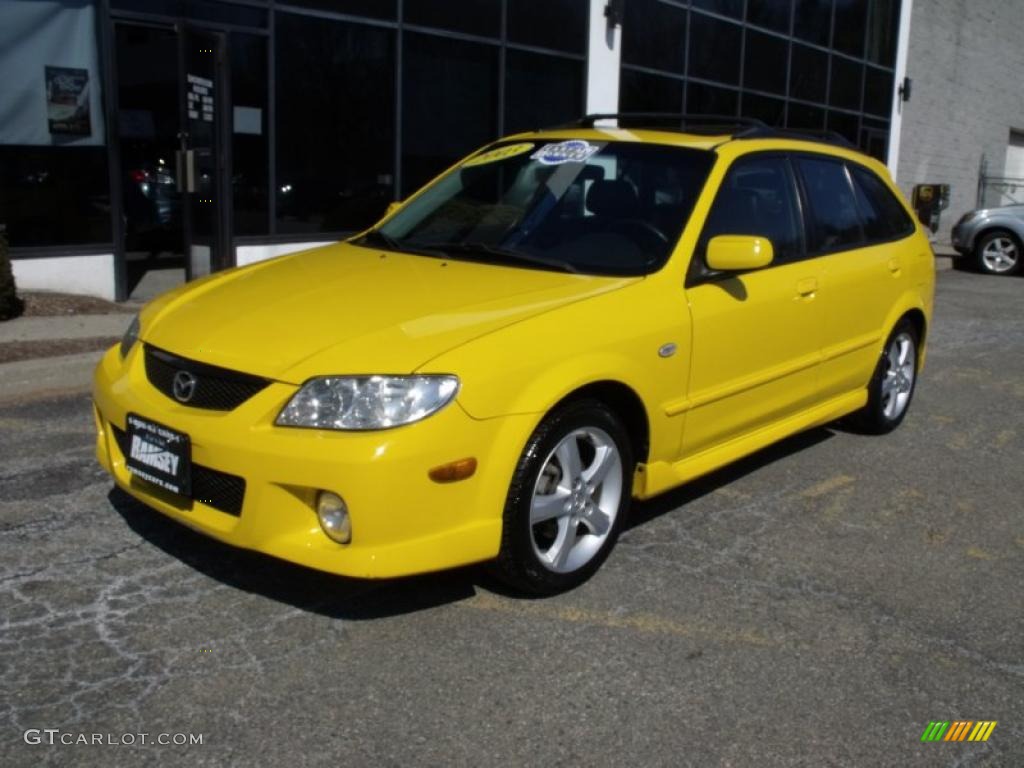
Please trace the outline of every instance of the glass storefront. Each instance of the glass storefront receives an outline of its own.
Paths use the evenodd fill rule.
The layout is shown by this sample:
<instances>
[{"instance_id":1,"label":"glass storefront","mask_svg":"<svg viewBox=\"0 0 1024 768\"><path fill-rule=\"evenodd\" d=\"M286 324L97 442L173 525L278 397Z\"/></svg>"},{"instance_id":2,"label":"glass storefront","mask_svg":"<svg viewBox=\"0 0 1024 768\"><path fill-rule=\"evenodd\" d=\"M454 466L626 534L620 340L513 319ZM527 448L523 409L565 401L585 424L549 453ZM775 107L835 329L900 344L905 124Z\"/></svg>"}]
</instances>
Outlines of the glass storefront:
<instances>
[{"instance_id":1,"label":"glass storefront","mask_svg":"<svg viewBox=\"0 0 1024 768\"><path fill-rule=\"evenodd\" d=\"M0 0L0 224L5 224L16 258L74 252L115 254L118 296L128 296L147 269L179 268L183 279L232 265L237 247L333 240L373 223L391 201L407 195L465 153L504 134L567 122L585 111L591 15L589 0ZM662 111L754 116L774 125L837 131L876 156L884 156L888 139L899 0L625 0L618 99L621 111Z\"/></svg>"},{"instance_id":2,"label":"glass storefront","mask_svg":"<svg viewBox=\"0 0 1024 768\"><path fill-rule=\"evenodd\" d=\"M884 162L887 149L900 7L899 0L641 0L628 0L624 25L620 101L622 111L658 111L698 113L759 118L772 126L834 131Z\"/></svg>"}]
</instances>

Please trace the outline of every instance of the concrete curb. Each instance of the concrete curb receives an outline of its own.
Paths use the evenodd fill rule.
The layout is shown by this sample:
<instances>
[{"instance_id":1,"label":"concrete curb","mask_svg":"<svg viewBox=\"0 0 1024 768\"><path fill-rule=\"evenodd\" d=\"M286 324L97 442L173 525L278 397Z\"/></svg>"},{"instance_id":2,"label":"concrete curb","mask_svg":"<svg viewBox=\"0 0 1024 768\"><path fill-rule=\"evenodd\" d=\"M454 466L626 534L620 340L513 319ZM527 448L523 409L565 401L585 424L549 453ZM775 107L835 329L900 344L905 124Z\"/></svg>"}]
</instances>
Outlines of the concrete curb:
<instances>
[{"instance_id":1,"label":"concrete curb","mask_svg":"<svg viewBox=\"0 0 1024 768\"><path fill-rule=\"evenodd\" d=\"M0 323L0 343L16 341L30 341L100 337L121 337L132 320L131 314L120 314L55 316L39 317L22 317Z\"/></svg>"},{"instance_id":2,"label":"concrete curb","mask_svg":"<svg viewBox=\"0 0 1024 768\"><path fill-rule=\"evenodd\" d=\"M12 401L87 392L91 389L92 373L104 352L97 351L73 355L25 360L0 365L0 404Z\"/></svg>"}]
</instances>

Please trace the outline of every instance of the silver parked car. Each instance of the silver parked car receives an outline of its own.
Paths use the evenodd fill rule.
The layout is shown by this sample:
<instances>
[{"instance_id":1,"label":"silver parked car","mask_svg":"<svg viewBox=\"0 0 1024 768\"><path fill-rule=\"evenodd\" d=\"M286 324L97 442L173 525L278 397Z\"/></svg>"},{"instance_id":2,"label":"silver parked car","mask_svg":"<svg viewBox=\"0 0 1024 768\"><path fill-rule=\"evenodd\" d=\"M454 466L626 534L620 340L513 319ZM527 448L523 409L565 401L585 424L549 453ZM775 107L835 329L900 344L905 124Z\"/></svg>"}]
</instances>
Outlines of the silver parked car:
<instances>
[{"instance_id":1,"label":"silver parked car","mask_svg":"<svg viewBox=\"0 0 1024 768\"><path fill-rule=\"evenodd\" d=\"M964 215L952 229L952 243L959 255L954 258L953 267L960 269L976 269L989 274L1000 275L1010 275L1020 271L1024 237L1024 204L976 210Z\"/></svg>"}]
</instances>

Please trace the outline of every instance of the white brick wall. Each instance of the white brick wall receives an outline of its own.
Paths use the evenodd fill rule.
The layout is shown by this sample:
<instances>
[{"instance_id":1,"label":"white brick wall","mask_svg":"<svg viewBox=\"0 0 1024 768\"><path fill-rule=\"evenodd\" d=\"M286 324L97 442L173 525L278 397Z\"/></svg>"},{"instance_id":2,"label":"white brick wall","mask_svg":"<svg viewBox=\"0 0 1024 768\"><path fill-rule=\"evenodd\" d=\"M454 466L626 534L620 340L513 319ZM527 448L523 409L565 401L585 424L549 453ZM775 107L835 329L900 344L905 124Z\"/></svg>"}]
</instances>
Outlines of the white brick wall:
<instances>
[{"instance_id":1,"label":"white brick wall","mask_svg":"<svg viewBox=\"0 0 1024 768\"><path fill-rule=\"evenodd\" d=\"M948 243L950 226L966 211L975 207L979 166L984 153L991 174L1002 175L1010 129L1024 130L1024 0L914 0L911 19L907 74L913 81L912 100L902 104L903 117L897 180L909 199L913 185L924 182L951 184L950 206L943 214L936 240Z\"/></svg>"}]
</instances>

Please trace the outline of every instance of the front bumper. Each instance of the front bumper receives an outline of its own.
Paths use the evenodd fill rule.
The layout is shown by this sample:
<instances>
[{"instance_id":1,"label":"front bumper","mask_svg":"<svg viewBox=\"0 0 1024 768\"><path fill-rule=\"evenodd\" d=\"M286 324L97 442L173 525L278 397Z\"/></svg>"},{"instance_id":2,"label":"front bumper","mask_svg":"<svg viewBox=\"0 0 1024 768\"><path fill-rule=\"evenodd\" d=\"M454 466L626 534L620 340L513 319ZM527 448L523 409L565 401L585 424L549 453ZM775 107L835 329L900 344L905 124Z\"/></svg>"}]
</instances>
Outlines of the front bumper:
<instances>
[{"instance_id":1,"label":"front bumper","mask_svg":"<svg viewBox=\"0 0 1024 768\"><path fill-rule=\"evenodd\" d=\"M951 244L960 256L968 255L972 247L967 234L961 224L956 224L951 231Z\"/></svg>"},{"instance_id":2,"label":"front bumper","mask_svg":"<svg viewBox=\"0 0 1024 768\"><path fill-rule=\"evenodd\" d=\"M448 568L493 558L498 553L504 503L512 472L536 419L529 414L475 421L456 402L421 422L391 430L368 432L343 432L275 427L272 421L297 388L276 381L232 411L210 411L182 406L156 390L145 377L141 344L137 343L123 362L116 346L106 353L95 371L93 391L97 432L96 457L119 487L149 506L198 531L222 541L332 573L365 578L394 577ZM173 495L129 473L118 438L130 412L186 433L191 437L193 463L217 475L245 480L236 515L205 502ZM351 544L335 544L321 530L315 513L316 495L321 489L340 494L348 504L353 530ZM463 481L440 484L427 477L431 468L467 457L477 458L477 473Z\"/></svg>"}]
</instances>

